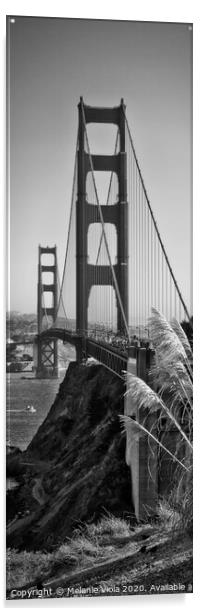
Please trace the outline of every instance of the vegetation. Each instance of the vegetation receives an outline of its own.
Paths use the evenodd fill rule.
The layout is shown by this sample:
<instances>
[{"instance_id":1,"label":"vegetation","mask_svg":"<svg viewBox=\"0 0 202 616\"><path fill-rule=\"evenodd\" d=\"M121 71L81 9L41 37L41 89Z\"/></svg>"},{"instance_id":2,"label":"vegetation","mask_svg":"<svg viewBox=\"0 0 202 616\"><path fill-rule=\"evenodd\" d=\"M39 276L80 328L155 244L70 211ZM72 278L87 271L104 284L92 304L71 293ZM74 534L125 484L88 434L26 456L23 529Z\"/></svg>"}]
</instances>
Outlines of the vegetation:
<instances>
[{"instance_id":1,"label":"vegetation","mask_svg":"<svg viewBox=\"0 0 202 616\"><path fill-rule=\"evenodd\" d=\"M111 515L106 515L96 524L83 524L73 532L72 537L67 539L51 553L44 551L29 552L25 550L19 551L13 548L8 548L7 553L7 588L13 588L17 586L22 586L27 583L38 577L43 578L49 574L54 575L63 565L67 572L69 567L75 566L84 567L99 561L116 552L116 550L110 547L103 546L103 539L110 538L117 536L129 536L132 532L128 523L124 520Z\"/></svg>"},{"instance_id":2,"label":"vegetation","mask_svg":"<svg viewBox=\"0 0 202 616\"><path fill-rule=\"evenodd\" d=\"M173 512L180 511L177 524L182 523L191 533L192 525L192 461L193 447L192 443L193 431L193 391L192 366L193 360L191 346L183 329L175 319L169 324L160 312L153 308L150 323L150 334L155 352L150 374L150 386L134 375L127 375L127 395L130 395L133 403L133 409L130 417L126 416L121 418L124 425L129 431L131 443L140 431L147 432L149 439L157 440L159 448L165 450L177 468L174 474L175 483L165 508L160 505L159 513L163 516L163 511L170 509L173 513L173 519L177 519ZM163 441L156 437L162 420L167 433L173 426L178 434L175 451L165 445ZM152 415L152 425L150 429L147 428L148 415ZM147 410L144 420L141 420L143 410Z\"/></svg>"},{"instance_id":3,"label":"vegetation","mask_svg":"<svg viewBox=\"0 0 202 616\"><path fill-rule=\"evenodd\" d=\"M46 551L27 552L26 550L19 552L15 549L11 548L7 550L7 593L14 588L31 587L41 589L45 583L54 589L59 586L72 586L76 588L80 586L89 587L92 583L98 585L101 594L108 588L116 585L120 587L125 584L145 584L148 589L151 584L158 583L173 583L174 578L190 585L192 578L192 565L190 541L188 537L182 542L181 537L173 532L174 528L168 526L168 511L166 516L164 506L162 523L140 526L132 526L126 520L107 514L96 524L82 524L72 534L70 538L66 537L65 541L56 547L51 553Z\"/></svg>"},{"instance_id":4,"label":"vegetation","mask_svg":"<svg viewBox=\"0 0 202 616\"><path fill-rule=\"evenodd\" d=\"M85 579L86 569L90 568L95 578L98 567L106 565L105 571L97 577L109 585L130 582L141 583L145 575L160 583L175 579L192 581L191 554L192 548L190 538L192 527L192 450L193 413L192 398L192 349L181 326L174 319L170 325L159 312L153 310L150 326L151 336L155 352L155 357L149 376L149 385L131 374L127 377L128 391L133 402L131 416L121 416L124 428L129 427L132 441L142 429L150 439L157 439L159 452L166 452L175 468L172 492L159 502L158 515L151 528L151 542L139 547L137 535L141 529L135 523L135 517L129 516L130 522L115 515L104 515L104 502L118 516L123 509L116 504L126 502L125 490L128 496L130 483L125 471L125 442L119 424L117 415L123 412L123 383L115 383L114 377L106 377L106 371L99 366L77 367L70 365L69 373L61 386L58 398L48 417L29 447L29 454L53 463L43 476L44 485L51 499L48 507L52 517L49 521L49 526L44 527L42 514L42 531L40 535L40 516L34 528L29 528L21 551L12 547L7 550L7 589L21 587L38 579L40 584L46 579L83 573ZM171 448L169 439L160 438L160 427L163 422L165 438L173 425L178 436L175 449ZM119 558L123 560L120 570L113 571L111 563ZM148 525L142 528L142 539L147 537ZM77 519L77 528L71 524L71 519ZM147 417L152 418L148 431ZM61 510L56 508L58 502L62 504ZM124 509L130 512L128 502ZM93 436L89 447L89 434ZM22 494L26 499L26 490ZM80 386L78 393L78 377ZM118 501L114 502L115 495Z\"/></svg>"}]
</instances>

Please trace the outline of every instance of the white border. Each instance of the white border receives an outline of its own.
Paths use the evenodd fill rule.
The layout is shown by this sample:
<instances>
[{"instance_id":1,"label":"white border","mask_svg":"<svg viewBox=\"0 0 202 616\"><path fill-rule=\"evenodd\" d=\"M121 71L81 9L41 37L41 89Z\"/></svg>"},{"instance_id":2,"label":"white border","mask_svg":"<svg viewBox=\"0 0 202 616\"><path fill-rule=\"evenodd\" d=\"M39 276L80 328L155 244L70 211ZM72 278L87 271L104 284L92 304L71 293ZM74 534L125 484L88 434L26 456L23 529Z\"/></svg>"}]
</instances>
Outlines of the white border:
<instances>
[{"instance_id":1,"label":"white border","mask_svg":"<svg viewBox=\"0 0 202 616\"><path fill-rule=\"evenodd\" d=\"M200 579L201 559L200 541L201 537L201 479L200 475L201 467L197 454L202 433L201 426L201 383L202 377L200 352L201 344L200 328L202 319L201 292L201 194L202 190L201 181L201 149L199 137L201 133L201 112L202 108L201 91L201 69L202 57L201 42L202 38L201 17L201 2L188 0L170 0L166 2L152 0L143 0L139 2L128 0L119 3L102 0L99 6L94 2L80 1L74 4L58 0L54 2L50 1L21 2L16 0L1 3L1 74L1 111L3 144L0 149L2 176L1 180L2 194L2 204L5 200L5 49L5 14L41 16L130 20L153 21L185 22L194 24L194 233L194 314L195 346L194 350L195 364L195 416L194 420L195 434L195 484L195 545L194 552L195 586L194 595L172 595L147 597L87 599L79 599L75 601L61 600L53 600L4 603L4 573L1 587L2 595L2 607L9 610L35 609L39 610L61 608L73 612L82 610L82 614L87 610L99 612L113 610L122 614L124 607L129 613L137 610L143 613L155 614L163 611L165 616L173 610L186 614L190 613L190 608L199 614L199 603L202 596ZM4 314L5 298L4 270L5 266L5 210L4 208L1 219L4 223L1 227L1 313ZM3 445L0 450L4 453L4 419L5 397L3 393L3 402L1 406ZM4 341L4 324L1 318L2 335L0 340ZM5 523L4 518L1 527L4 535ZM2 373L2 388L4 392L4 376ZM2 348L2 360L4 360L4 352ZM4 503L4 493L2 497Z\"/></svg>"}]
</instances>

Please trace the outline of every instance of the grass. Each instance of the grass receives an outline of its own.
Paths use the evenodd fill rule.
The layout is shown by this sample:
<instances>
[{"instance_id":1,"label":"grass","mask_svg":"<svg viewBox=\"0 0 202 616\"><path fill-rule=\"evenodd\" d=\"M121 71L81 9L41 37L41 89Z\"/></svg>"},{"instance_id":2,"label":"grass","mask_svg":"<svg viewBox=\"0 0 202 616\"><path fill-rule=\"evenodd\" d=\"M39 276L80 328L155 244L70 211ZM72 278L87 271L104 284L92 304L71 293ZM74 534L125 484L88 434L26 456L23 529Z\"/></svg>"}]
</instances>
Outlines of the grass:
<instances>
[{"instance_id":1,"label":"grass","mask_svg":"<svg viewBox=\"0 0 202 616\"><path fill-rule=\"evenodd\" d=\"M74 531L71 538L67 537L65 542L56 548L54 552L49 553L44 551L31 552L23 551L19 552L15 549L8 548L7 553L7 589L20 588L27 584L31 584L37 579L40 583L46 578L52 578L70 574L89 567L100 564L105 560L125 556L134 552L134 540L124 545L113 543L113 538L134 537L134 527L124 520L110 515L105 516L96 524L83 524ZM174 555L183 553L187 546L187 540L185 536L185 548L182 541L176 534L172 545L172 531L180 530L180 515L176 513L166 500L160 502L158 519L153 528L153 534L158 536L161 543L162 531L166 530L171 537L165 548L160 546L157 558L159 565L163 569L165 557L169 560L174 567ZM143 555L141 560L134 560L134 565L130 566L130 575L141 573L143 568L146 573L150 573L149 556ZM124 568L114 573L109 566L106 575L106 579L112 586L115 580L117 584L121 581L127 580L128 570ZM147 527L142 527L143 537ZM104 543L105 539L109 540L109 544ZM105 585L104 581L100 581L100 585Z\"/></svg>"},{"instance_id":2,"label":"grass","mask_svg":"<svg viewBox=\"0 0 202 616\"><path fill-rule=\"evenodd\" d=\"M167 454L178 469L177 473L173 471L174 488L168 498L167 505L173 513L173 518L176 524L177 511L180 515L177 522L191 533L192 523L192 466L193 446L192 442L193 426L193 380L192 369L193 359L191 347L187 338L179 323L174 318L169 324L162 314L155 309L152 309L152 315L149 320L150 330L150 338L155 352L153 361L150 371L150 383L148 384L136 376L126 372L126 382L127 390L126 394L130 400L130 410L128 415L121 417L121 421L127 434L127 458L130 465L130 453L134 440L139 438L140 431L147 435L149 442L155 441L158 446L158 452L163 451ZM166 435L173 427L176 431L177 436L176 450L172 451L166 441ZM166 426L163 440L158 438L158 433L161 420ZM162 517L162 504L158 514Z\"/></svg>"},{"instance_id":3,"label":"grass","mask_svg":"<svg viewBox=\"0 0 202 616\"><path fill-rule=\"evenodd\" d=\"M13 548L8 548L6 556L6 564L7 586L9 588L15 588L20 587L29 582L38 576L42 575L45 576L50 569L52 555L47 553L47 554L39 551L35 552L20 551L20 552Z\"/></svg>"},{"instance_id":4,"label":"grass","mask_svg":"<svg viewBox=\"0 0 202 616\"><path fill-rule=\"evenodd\" d=\"M175 485L170 495L166 499L159 501L157 531L165 530L169 533L173 531L184 531L191 535L192 527L192 425L193 421L192 406L192 357L191 350L178 324L174 322L172 328L158 312L154 311L151 324L151 333L156 353L156 360L152 375L155 386L153 390L141 380L133 376L129 377L129 392L134 402L134 413L144 408L148 409L148 413L156 413L156 421L162 418L167 418L169 427L172 422L179 432L179 438L186 446L186 455L184 459L179 458L177 450L175 456L170 450L170 457L178 462L179 471L175 478ZM134 532L129 523L123 519L107 514L98 524L83 524L74 531L71 538L67 537L65 542L56 548L51 554L43 552L19 552L14 549L9 549L7 553L7 572L8 588L20 587L38 577L42 579L48 575L54 574L62 569L66 571L80 568L99 563L103 560L119 554L123 554L123 550L115 545L103 545L103 539L121 536L127 537ZM147 431L146 427L132 417L124 417L123 420L132 426L131 439L137 436L139 430ZM184 424L189 428L185 430L179 419L182 407ZM159 441L159 447L164 447Z\"/></svg>"},{"instance_id":5,"label":"grass","mask_svg":"<svg viewBox=\"0 0 202 616\"><path fill-rule=\"evenodd\" d=\"M96 524L85 525L86 531L87 535L90 539L96 539L98 540L104 536L111 536L113 537L118 535L125 536L129 536L131 533L130 525L125 519L117 518L109 513L101 519L101 521Z\"/></svg>"},{"instance_id":6,"label":"grass","mask_svg":"<svg viewBox=\"0 0 202 616\"><path fill-rule=\"evenodd\" d=\"M109 514L103 517L101 521L96 524L84 524L75 530L71 538L67 537L65 542L59 546L51 553L39 551L35 552L20 551L10 548L7 551L7 585L8 589L22 586L36 578L42 578L63 567L67 569L74 567L85 567L101 561L106 558L112 556L116 549L112 546L102 546L103 539L120 536L128 536L133 533L128 522Z\"/></svg>"}]
</instances>

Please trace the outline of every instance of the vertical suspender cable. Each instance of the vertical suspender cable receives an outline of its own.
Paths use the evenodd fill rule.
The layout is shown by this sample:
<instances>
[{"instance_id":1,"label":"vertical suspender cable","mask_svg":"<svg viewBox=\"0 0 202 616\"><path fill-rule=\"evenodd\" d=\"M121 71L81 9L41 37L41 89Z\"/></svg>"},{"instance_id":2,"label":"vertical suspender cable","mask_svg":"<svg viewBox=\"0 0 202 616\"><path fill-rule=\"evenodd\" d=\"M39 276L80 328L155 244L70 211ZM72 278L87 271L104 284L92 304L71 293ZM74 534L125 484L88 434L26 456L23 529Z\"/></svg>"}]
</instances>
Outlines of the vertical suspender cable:
<instances>
[{"instance_id":1,"label":"vertical suspender cable","mask_svg":"<svg viewBox=\"0 0 202 616\"><path fill-rule=\"evenodd\" d=\"M147 243L148 247L147 264L148 287L147 309L147 318L149 315L149 308L151 304L150 296L151 282L151 276L150 267L152 263L151 247L150 236L150 214L148 208L147 209L147 223L148 227L147 232ZM149 336L149 331L148 334Z\"/></svg>"},{"instance_id":2,"label":"vertical suspender cable","mask_svg":"<svg viewBox=\"0 0 202 616\"><path fill-rule=\"evenodd\" d=\"M140 309L141 301L140 294L141 274L141 231L140 216L141 212L140 203L140 178L138 173L138 239L139 237L138 246L138 261L139 266L138 273L139 273L138 280L138 312L139 318L138 317L139 324L138 322L139 328L139 337L140 335Z\"/></svg>"},{"instance_id":3,"label":"vertical suspender cable","mask_svg":"<svg viewBox=\"0 0 202 616\"><path fill-rule=\"evenodd\" d=\"M130 339L129 329L128 326L124 311L122 302L120 294L116 277L112 263L110 253L106 236L105 227L102 211L99 201L96 184L95 181L93 165L92 160L92 154L91 156L89 145L87 132L86 127L85 116L83 104L82 105L82 109L84 124L85 131L88 151L90 161L91 171L92 171L94 187L95 191L96 199L99 210L100 217L102 226L104 239L108 258L112 274L114 284L116 293L123 319L128 339Z\"/></svg>"},{"instance_id":4,"label":"vertical suspender cable","mask_svg":"<svg viewBox=\"0 0 202 616\"><path fill-rule=\"evenodd\" d=\"M138 224L139 226L138 205L138 194L139 192L138 181L137 166L136 168L136 297L137 317L137 321L136 325L137 329L137 333L138 333L139 327L139 245L138 241L139 239L139 235L138 230L139 232Z\"/></svg>"},{"instance_id":5,"label":"vertical suspender cable","mask_svg":"<svg viewBox=\"0 0 202 616\"><path fill-rule=\"evenodd\" d=\"M126 124L130 139L133 152L135 158L141 181L142 187L144 192L148 207L149 207L151 215L160 245L162 250L164 254L165 260L169 269L172 278L176 289L185 312L188 319L190 322L190 316L187 308L183 299L177 282L172 269L169 262L160 234L158 230L157 224L153 214L148 196L146 190L145 186L138 161L135 150L130 130L127 118L125 112L124 107L123 109L123 113L125 118Z\"/></svg>"},{"instance_id":6,"label":"vertical suspender cable","mask_svg":"<svg viewBox=\"0 0 202 616\"><path fill-rule=\"evenodd\" d=\"M74 167L73 182L71 200L70 213L69 220L68 233L66 249L64 265L63 270L62 280L61 287L56 314L58 314L63 289L67 259L70 237L70 232L71 228L73 211L74 203L74 193L76 177L77 165L77 161L78 141L78 133L77 136L76 149ZM67 318L66 312L64 309L66 318Z\"/></svg>"},{"instance_id":7,"label":"vertical suspender cable","mask_svg":"<svg viewBox=\"0 0 202 616\"><path fill-rule=\"evenodd\" d=\"M143 322L144 306L144 221L143 202L143 196L142 185L141 187L141 227L142 225L141 234L141 238L142 248L141 252L142 256L142 273L141 277L142 293L141 298L142 296L142 305L141 309L142 313L141 318L142 322L142 326L143 326Z\"/></svg>"},{"instance_id":8,"label":"vertical suspender cable","mask_svg":"<svg viewBox=\"0 0 202 616\"><path fill-rule=\"evenodd\" d=\"M162 269L162 273L161 271L162 277L162 308L161 308L163 315L164 313L164 279L163 264L163 252L161 253Z\"/></svg>"},{"instance_id":9,"label":"vertical suspender cable","mask_svg":"<svg viewBox=\"0 0 202 616\"><path fill-rule=\"evenodd\" d=\"M153 306L153 302L154 284L154 245L153 226L152 221L150 216L150 212L149 211L150 225L150 236L151 254L151 288L150 286L151 291L151 295L149 304L149 308Z\"/></svg>"},{"instance_id":10,"label":"vertical suspender cable","mask_svg":"<svg viewBox=\"0 0 202 616\"><path fill-rule=\"evenodd\" d=\"M158 310L161 310L160 299L161 301L160 284L161 279L160 276L160 245L158 241Z\"/></svg>"}]
</instances>

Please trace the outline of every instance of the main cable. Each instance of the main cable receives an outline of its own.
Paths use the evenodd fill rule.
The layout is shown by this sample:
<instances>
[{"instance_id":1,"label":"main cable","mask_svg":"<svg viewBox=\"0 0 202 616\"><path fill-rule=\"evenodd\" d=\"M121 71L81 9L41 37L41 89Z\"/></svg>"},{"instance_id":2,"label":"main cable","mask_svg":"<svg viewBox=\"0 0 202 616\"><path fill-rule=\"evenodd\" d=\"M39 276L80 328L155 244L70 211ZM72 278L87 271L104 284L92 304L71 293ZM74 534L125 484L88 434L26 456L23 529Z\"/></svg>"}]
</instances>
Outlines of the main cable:
<instances>
[{"instance_id":1,"label":"main cable","mask_svg":"<svg viewBox=\"0 0 202 616\"><path fill-rule=\"evenodd\" d=\"M103 235L108 258L112 274L114 285L121 311L125 327L126 332L129 340L130 340L130 335L128 326L120 294L116 277L112 263L110 253L106 236L104 221L102 211L99 200L97 190L95 179L93 166L92 157L90 150L86 126L85 114L84 110L83 101L82 103L82 110L84 126L85 133L88 152L93 180L94 187L96 199L98 207L103 231Z\"/></svg>"},{"instance_id":2,"label":"main cable","mask_svg":"<svg viewBox=\"0 0 202 616\"><path fill-rule=\"evenodd\" d=\"M69 247L70 237L71 225L73 212L74 200L74 194L76 178L77 166L77 156L79 137L79 133L77 133L76 149L74 166L73 181L71 199L70 214L69 219L68 232L66 248L64 264L63 271L62 281L61 285L60 292L57 309L56 314L56 319L58 314L61 299L62 295L66 267L68 251ZM64 309L65 315L68 321L66 310ZM63 298L62 297L62 301L63 309L64 307Z\"/></svg>"},{"instance_id":3,"label":"main cable","mask_svg":"<svg viewBox=\"0 0 202 616\"><path fill-rule=\"evenodd\" d=\"M151 206L147 193L146 189L139 164L136 153L134 145L126 114L124 108L122 108L130 141L139 175L144 193L147 203L152 219L158 239L162 250L174 284L177 291L187 317L190 323L190 316L187 308L180 291L177 281L175 277L162 241L157 225Z\"/></svg>"}]
</instances>

